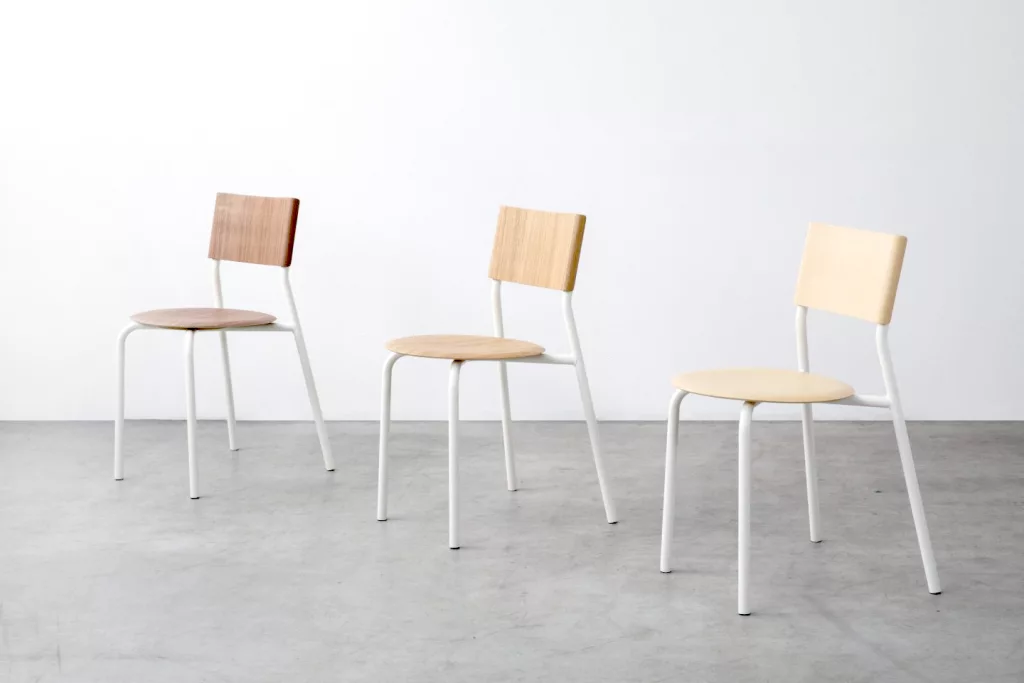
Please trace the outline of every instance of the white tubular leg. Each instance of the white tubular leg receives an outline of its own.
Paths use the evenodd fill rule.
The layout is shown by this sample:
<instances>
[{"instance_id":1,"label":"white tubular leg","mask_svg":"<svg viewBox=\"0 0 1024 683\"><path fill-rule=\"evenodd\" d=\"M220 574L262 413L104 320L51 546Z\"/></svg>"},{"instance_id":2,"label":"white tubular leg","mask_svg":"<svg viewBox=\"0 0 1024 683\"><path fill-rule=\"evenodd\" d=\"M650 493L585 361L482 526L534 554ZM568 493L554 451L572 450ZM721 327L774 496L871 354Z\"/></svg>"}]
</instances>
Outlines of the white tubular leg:
<instances>
[{"instance_id":1,"label":"white tubular leg","mask_svg":"<svg viewBox=\"0 0 1024 683\"><path fill-rule=\"evenodd\" d=\"M226 409L226 416L229 448L232 452L238 450L236 443L235 418L233 391L230 368L228 345L226 332L222 330L218 332L221 351L222 364L225 381ZM220 274L220 259L213 259L213 268L214 294L217 308L223 308L223 298Z\"/></svg>"},{"instance_id":2,"label":"white tubular leg","mask_svg":"<svg viewBox=\"0 0 1024 683\"><path fill-rule=\"evenodd\" d=\"M802 425L804 448L806 483L808 507L810 541L818 544L821 540L818 488L818 480L813 425L813 412L811 404L802 404Z\"/></svg>"},{"instance_id":3,"label":"white tubular leg","mask_svg":"<svg viewBox=\"0 0 1024 683\"><path fill-rule=\"evenodd\" d=\"M617 523L617 514L604 466L597 421L585 368L582 358L577 359L576 368L577 376L589 434L592 445L594 460L607 519L608 523L613 524Z\"/></svg>"},{"instance_id":4,"label":"white tubular leg","mask_svg":"<svg viewBox=\"0 0 1024 683\"><path fill-rule=\"evenodd\" d=\"M880 325L877 330L876 340L887 392L890 401L895 433L923 564L929 592L936 595L941 593L941 588L915 467L905 420L887 340L887 326Z\"/></svg>"},{"instance_id":5,"label":"white tubular leg","mask_svg":"<svg viewBox=\"0 0 1024 683\"><path fill-rule=\"evenodd\" d=\"M617 514L604 466L600 443L597 420L594 408L571 303L572 292L565 292L563 298L563 311L575 361L575 367L590 440L592 445L594 460L607 520L611 524L617 523Z\"/></svg>"},{"instance_id":6,"label":"white tubular leg","mask_svg":"<svg viewBox=\"0 0 1024 683\"><path fill-rule=\"evenodd\" d=\"M498 366L502 408L502 433L506 467L507 489L512 492L518 489L518 480L516 472L513 445L511 434L511 415L508 383L507 366L505 362L499 361ZM498 337L504 337L502 306L501 301L501 282L497 280L492 280L492 305L494 333Z\"/></svg>"},{"instance_id":7,"label":"white tubular leg","mask_svg":"<svg viewBox=\"0 0 1024 683\"><path fill-rule=\"evenodd\" d=\"M322 450L324 464L326 471L334 471L335 467L332 451L321 409L317 391L306 348L301 330L296 323L296 327L293 332L313 416Z\"/></svg>"},{"instance_id":8,"label":"white tubular leg","mask_svg":"<svg viewBox=\"0 0 1024 683\"><path fill-rule=\"evenodd\" d=\"M292 331L294 336L305 383L318 436L321 446L324 464L326 471L334 471L335 467L331 446L322 414L314 379L310 364L296 305L290 283L289 267L282 268L284 289L292 317Z\"/></svg>"},{"instance_id":9,"label":"white tubular leg","mask_svg":"<svg viewBox=\"0 0 1024 683\"><path fill-rule=\"evenodd\" d=\"M123 437L125 402L125 371L126 341L128 336L140 326L136 324L129 324L119 335L117 343L117 362L116 377L117 385L116 390L117 398L114 431L114 480L123 480L124 476L123 469Z\"/></svg>"},{"instance_id":10,"label":"white tubular leg","mask_svg":"<svg viewBox=\"0 0 1024 683\"><path fill-rule=\"evenodd\" d=\"M450 371L449 394L449 548L454 549L460 548L459 535L459 474L458 470L459 422L459 386L460 372L463 361L456 360L452 362Z\"/></svg>"},{"instance_id":11,"label":"white tubular leg","mask_svg":"<svg viewBox=\"0 0 1024 683\"><path fill-rule=\"evenodd\" d=\"M505 458L507 486L508 491L517 491L518 483L511 431L511 416L509 390L508 385L507 366L506 362L498 362L502 409L502 434Z\"/></svg>"},{"instance_id":12,"label":"white tubular leg","mask_svg":"<svg viewBox=\"0 0 1024 683\"><path fill-rule=\"evenodd\" d=\"M195 390L194 357L194 330L186 330L184 351L185 369L187 432L188 464L189 492L190 498L199 499L198 484L198 468L196 446L196 413Z\"/></svg>"},{"instance_id":13,"label":"white tubular leg","mask_svg":"<svg viewBox=\"0 0 1024 683\"><path fill-rule=\"evenodd\" d=\"M751 428L752 414L756 404L746 401L741 410L739 428L738 503L738 614L745 616L750 615L749 600L749 589L751 557L750 552L750 522L751 484Z\"/></svg>"},{"instance_id":14,"label":"white tubular leg","mask_svg":"<svg viewBox=\"0 0 1024 683\"><path fill-rule=\"evenodd\" d=\"M226 417L229 447L232 452L238 450L236 442L236 425L232 381L231 376L227 334L224 330L218 332L221 350L221 355L225 384L226 408Z\"/></svg>"},{"instance_id":15,"label":"white tubular leg","mask_svg":"<svg viewBox=\"0 0 1024 683\"><path fill-rule=\"evenodd\" d=\"M820 526L820 514L818 498L818 480L813 429L813 412L811 404L803 404L802 409L802 425L805 461L805 471L808 506L810 540L816 543L821 541ZM807 337L807 308L799 305L796 312L796 331L798 367L801 372L809 372L809 353Z\"/></svg>"},{"instance_id":16,"label":"white tubular leg","mask_svg":"<svg viewBox=\"0 0 1024 683\"><path fill-rule=\"evenodd\" d=\"M402 354L392 353L385 362L383 372L379 446L379 464L377 514L377 521L387 521L388 474L388 441L391 417L391 383L393 367Z\"/></svg>"},{"instance_id":17,"label":"white tubular leg","mask_svg":"<svg viewBox=\"0 0 1024 683\"><path fill-rule=\"evenodd\" d=\"M674 530L676 463L677 458L679 414L681 402L688 392L677 390L670 401L667 424L667 435L664 489L660 571L664 573L671 573L671 548Z\"/></svg>"}]
</instances>

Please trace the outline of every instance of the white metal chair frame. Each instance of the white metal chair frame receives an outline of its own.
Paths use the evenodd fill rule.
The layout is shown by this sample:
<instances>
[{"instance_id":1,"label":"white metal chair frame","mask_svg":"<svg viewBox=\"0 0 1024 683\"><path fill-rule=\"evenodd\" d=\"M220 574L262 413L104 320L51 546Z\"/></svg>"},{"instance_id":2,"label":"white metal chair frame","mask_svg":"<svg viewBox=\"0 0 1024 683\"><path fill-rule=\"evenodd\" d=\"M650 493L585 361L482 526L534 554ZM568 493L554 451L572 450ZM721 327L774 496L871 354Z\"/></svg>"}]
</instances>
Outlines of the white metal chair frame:
<instances>
[{"instance_id":1,"label":"white metal chair frame","mask_svg":"<svg viewBox=\"0 0 1024 683\"><path fill-rule=\"evenodd\" d=\"M289 276L290 267L281 267L283 285L292 321L288 323L274 322L269 324L232 328L173 330L185 332L184 355L185 367L189 490L191 499L199 499L196 439L196 416L194 354L194 337L197 332L215 332L219 335L226 394L228 443L231 451L237 450L233 392L226 332L287 332L293 334L321 447L326 471L334 471L335 465L320 405ZM114 453L114 480L123 480L123 439L125 392L125 355L127 338L137 330L169 330L169 328L147 325L133 322L120 333L117 344L117 406L115 416ZM215 300L216 308L224 308L221 283L219 259L212 259Z\"/></svg>"},{"instance_id":2,"label":"white metal chair frame","mask_svg":"<svg viewBox=\"0 0 1024 683\"><path fill-rule=\"evenodd\" d=\"M876 342L886 395L855 395L826 403L830 404L885 408L891 412L901 461L929 592L938 596L941 589L895 374L888 343L888 324L878 324L876 330ZM751 424L756 402L745 402L741 409L739 427L738 506L738 613L745 616L750 614L749 602L751 466ZM669 403L660 572L671 572L671 549L674 527L675 485L680 404L688 392L677 389ZM821 541L817 472L813 431L812 403L802 404L802 422L810 536L811 541L817 543ZM809 373L809 355L807 339L807 307L798 305L796 315L798 370Z\"/></svg>"},{"instance_id":3,"label":"white metal chair frame","mask_svg":"<svg viewBox=\"0 0 1024 683\"><path fill-rule=\"evenodd\" d=\"M519 487L511 435L511 415L506 363L511 362L575 366L576 373L601 493L608 523L617 523L617 515L604 466L596 417L572 306L572 291L564 291L562 298L563 315L572 352L568 354L547 354L493 361L498 363L502 410L502 430L508 491L515 491ZM450 365L449 384L449 548L456 549L460 548L459 531L459 472L458 468L459 432L459 386L460 372L465 360L453 360ZM392 370L395 363L406 354L392 353L385 361L383 375L379 460L377 520L387 521L388 438L390 426ZM501 300L501 280L492 280L492 301L494 336L504 338L504 326Z\"/></svg>"}]
</instances>

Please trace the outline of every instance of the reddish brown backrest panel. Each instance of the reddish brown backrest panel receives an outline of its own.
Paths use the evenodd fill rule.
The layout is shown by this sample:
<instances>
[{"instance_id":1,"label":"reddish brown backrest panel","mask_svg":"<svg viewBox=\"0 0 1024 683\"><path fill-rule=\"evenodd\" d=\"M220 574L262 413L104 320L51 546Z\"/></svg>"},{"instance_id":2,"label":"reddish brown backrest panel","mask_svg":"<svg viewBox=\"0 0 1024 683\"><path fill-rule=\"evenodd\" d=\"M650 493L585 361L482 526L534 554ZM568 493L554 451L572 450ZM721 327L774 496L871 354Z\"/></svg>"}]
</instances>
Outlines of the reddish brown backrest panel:
<instances>
[{"instance_id":1,"label":"reddish brown backrest panel","mask_svg":"<svg viewBox=\"0 0 1024 683\"><path fill-rule=\"evenodd\" d=\"M291 263L300 200L292 198L272 198L218 193L216 203L209 252L209 257L213 259L288 267Z\"/></svg>"}]
</instances>

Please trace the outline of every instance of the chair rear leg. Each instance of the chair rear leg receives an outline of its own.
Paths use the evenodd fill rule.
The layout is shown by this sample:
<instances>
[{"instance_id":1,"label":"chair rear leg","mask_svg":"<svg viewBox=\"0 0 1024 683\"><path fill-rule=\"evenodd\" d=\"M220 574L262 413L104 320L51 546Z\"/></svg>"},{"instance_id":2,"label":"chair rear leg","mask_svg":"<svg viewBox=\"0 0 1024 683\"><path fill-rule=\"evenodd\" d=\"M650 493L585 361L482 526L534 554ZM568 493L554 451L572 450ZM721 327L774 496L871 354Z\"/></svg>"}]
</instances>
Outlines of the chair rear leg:
<instances>
[{"instance_id":1,"label":"chair rear leg","mask_svg":"<svg viewBox=\"0 0 1024 683\"><path fill-rule=\"evenodd\" d=\"M238 450L236 439L236 423L232 381L231 376L229 354L227 335L225 331L221 330L218 334L220 342L222 365L225 383L226 409L226 418L229 446L229 450L234 451Z\"/></svg>"},{"instance_id":2,"label":"chair rear leg","mask_svg":"<svg viewBox=\"0 0 1024 683\"><path fill-rule=\"evenodd\" d=\"M303 336L297 328L293 333L305 382L308 396L318 436L320 442L325 469L329 471L334 471L335 467L331 446L321 409L317 391Z\"/></svg>"},{"instance_id":3,"label":"chair rear leg","mask_svg":"<svg viewBox=\"0 0 1024 683\"><path fill-rule=\"evenodd\" d=\"M923 504L910 445L909 437L899 401L892 404L893 423L915 527L929 592L936 595L942 593Z\"/></svg>"},{"instance_id":4,"label":"chair rear leg","mask_svg":"<svg viewBox=\"0 0 1024 683\"><path fill-rule=\"evenodd\" d=\"M585 415L589 437L592 445L594 461L607 520L611 524L618 523L617 514L604 465L596 416L594 409L588 380L582 357L578 356L575 365L581 398Z\"/></svg>"},{"instance_id":5,"label":"chair rear leg","mask_svg":"<svg viewBox=\"0 0 1024 683\"><path fill-rule=\"evenodd\" d=\"M821 540L819 499L818 492L818 478L813 423L813 412L811 404L802 404L802 425L804 448L806 484L808 507L810 541L818 544Z\"/></svg>"},{"instance_id":6,"label":"chair rear leg","mask_svg":"<svg viewBox=\"0 0 1024 683\"><path fill-rule=\"evenodd\" d=\"M505 457L507 487L508 491L516 491L519 485L517 476L511 431L511 416L507 369L507 363L498 361L502 409L502 433Z\"/></svg>"}]
</instances>

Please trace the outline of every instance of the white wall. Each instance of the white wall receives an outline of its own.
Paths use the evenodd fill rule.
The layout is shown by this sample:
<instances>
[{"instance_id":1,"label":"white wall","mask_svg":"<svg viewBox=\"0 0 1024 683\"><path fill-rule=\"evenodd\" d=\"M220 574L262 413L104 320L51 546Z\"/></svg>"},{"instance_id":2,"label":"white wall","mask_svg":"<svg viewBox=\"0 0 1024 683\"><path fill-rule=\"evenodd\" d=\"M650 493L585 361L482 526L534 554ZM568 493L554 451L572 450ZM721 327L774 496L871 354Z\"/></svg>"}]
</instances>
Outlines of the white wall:
<instances>
[{"instance_id":1,"label":"white wall","mask_svg":"<svg viewBox=\"0 0 1024 683\"><path fill-rule=\"evenodd\" d=\"M298 197L302 200L293 279L326 412L330 419L376 419L383 340L397 335L451 331L490 333L487 263L498 204L586 213L589 221L576 293L577 313L599 414L605 419L663 419L671 373L716 365L794 366L792 294L806 223L815 220L908 234L910 242L891 338L908 414L915 419L1024 419L1021 198L1024 187L1024 2L1004 1L733 2L677 1L347 2L343 3L4 3L0 20L0 271L5 319L0 357L0 419L111 419L115 337L132 311L211 302L207 241L215 191ZM239 417L247 419L304 419L309 415L297 362L287 336L238 336L232 340ZM129 417L183 417L180 333L142 333L129 342ZM869 392L881 389L870 324L812 315L812 365ZM578 419L579 406L570 369L512 367L513 411L522 419ZM446 365L406 359L397 366L395 418L443 419ZM565 350L557 294L509 287L507 333ZM277 273L243 265L226 267L226 303L284 314ZM497 418L495 369L482 364L464 371L464 412L469 418ZM200 418L223 415L215 339L210 335L197 345ZM735 417L736 404L693 400L690 416ZM846 409L820 415L859 418L877 414Z\"/></svg>"}]
</instances>

